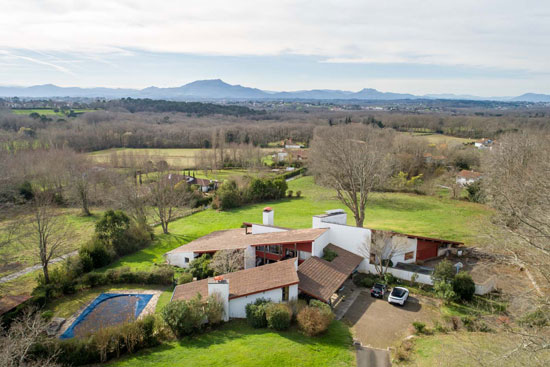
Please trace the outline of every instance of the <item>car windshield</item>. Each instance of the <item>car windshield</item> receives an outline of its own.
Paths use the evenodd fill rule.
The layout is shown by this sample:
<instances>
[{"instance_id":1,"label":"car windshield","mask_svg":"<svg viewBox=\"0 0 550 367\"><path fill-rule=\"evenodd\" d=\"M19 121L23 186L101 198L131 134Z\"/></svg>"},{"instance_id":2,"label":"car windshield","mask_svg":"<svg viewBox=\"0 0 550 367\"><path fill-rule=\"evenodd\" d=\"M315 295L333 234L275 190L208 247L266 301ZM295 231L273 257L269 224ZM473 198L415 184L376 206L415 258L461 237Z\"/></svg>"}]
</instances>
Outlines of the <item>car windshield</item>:
<instances>
[{"instance_id":1,"label":"car windshield","mask_svg":"<svg viewBox=\"0 0 550 367\"><path fill-rule=\"evenodd\" d=\"M404 289L400 288L394 288L392 291L391 295L394 297L398 297L399 298L403 297L406 291Z\"/></svg>"},{"instance_id":2,"label":"car windshield","mask_svg":"<svg viewBox=\"0 0 550 367\"><path fill-rule=\"evenodd\" d=\"M374 286L375 289L382 290L384 287L382 284L376 283Z\"/></svg>"}]
</instances>

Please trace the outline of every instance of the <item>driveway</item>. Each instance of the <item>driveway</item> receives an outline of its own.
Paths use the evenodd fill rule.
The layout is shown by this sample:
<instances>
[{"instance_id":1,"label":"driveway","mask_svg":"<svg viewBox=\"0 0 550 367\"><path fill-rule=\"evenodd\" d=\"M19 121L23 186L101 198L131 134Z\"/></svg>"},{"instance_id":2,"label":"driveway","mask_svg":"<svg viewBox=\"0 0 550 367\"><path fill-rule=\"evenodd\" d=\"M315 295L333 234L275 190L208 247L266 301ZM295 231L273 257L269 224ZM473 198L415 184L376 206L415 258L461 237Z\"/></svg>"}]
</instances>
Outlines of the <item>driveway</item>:
<instances>
[{"instance_id":1,"label":"driveway","mask_svg":"<svg viewBox=\"0 0 550 367\"><path fill-rule=\"evenodd\" d=\"M438 317L438 312L434 306L422 303L417 297L410 296L404 307L389 304L385 298L384 300L371 297L369 291L364 289L358 296L345 314L344 319L351 323L355 339L359 340L363 346L369 346L384 349L390 347L413 331L411 324L415 321L420 321L429 324Z\"/></svg>"}]
</instances>

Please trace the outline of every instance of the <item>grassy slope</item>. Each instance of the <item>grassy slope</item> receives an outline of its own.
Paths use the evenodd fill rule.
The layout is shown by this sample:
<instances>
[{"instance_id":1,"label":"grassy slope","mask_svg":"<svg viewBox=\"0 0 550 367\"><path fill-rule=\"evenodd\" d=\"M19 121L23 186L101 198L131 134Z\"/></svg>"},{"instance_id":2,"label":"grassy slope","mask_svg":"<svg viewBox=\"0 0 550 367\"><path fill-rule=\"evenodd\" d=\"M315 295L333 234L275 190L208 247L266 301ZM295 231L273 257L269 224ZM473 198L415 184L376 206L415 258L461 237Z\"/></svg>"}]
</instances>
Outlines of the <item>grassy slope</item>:
<instances>
[{"instance_id":1,"label":"grassy slope","mask_svg":"<svg viewBox=\"0 0 550 367\"><path fill-rule=\"evenodd\" d=\"M269 205L275 209L275 225L293 228L311 228L312 215L319 214L329 209L344 207L334 198L334 191L314 185L312 177L304 177L289 182L289 188L295 192L301 190L304 197L251 205L225 212L207 210L173 222L169 225L170 235L162 235L157 227L157 239L153 245L132 255L127 256L112 264L110 268L123 265L138 269L147 269L155 262L160 263L164 261L162 255L173 248L216 230L238 228L244 221L260 223L262 219L262 208ZM383 194L375 193L369 205L365 226L372 228L392 230L421 235L437 237L474 243L477 226L488 223L490 212L485 206L435 197L395 193ZM348 210L348 224L353 225L354 219Z\"/></svg>"},{"instance_id":2,"label":"grassy slope","mask_svg":"<svg viewBox=\"0 0 550 367\"><path fill-rule=\"evenodd\" d=\"M313 366L317 367L328 366L332 367L355 366L354 354L351 349L351 336L349 330L343 323L334 322L328 332L321 337L311 338L304 336L295 330L276 332L266 329L252 329L243 321L234 320L217 330L194 337L160 346L117 361L111 364L115 366L212 366Z\"/></svg>"}]
</instances>

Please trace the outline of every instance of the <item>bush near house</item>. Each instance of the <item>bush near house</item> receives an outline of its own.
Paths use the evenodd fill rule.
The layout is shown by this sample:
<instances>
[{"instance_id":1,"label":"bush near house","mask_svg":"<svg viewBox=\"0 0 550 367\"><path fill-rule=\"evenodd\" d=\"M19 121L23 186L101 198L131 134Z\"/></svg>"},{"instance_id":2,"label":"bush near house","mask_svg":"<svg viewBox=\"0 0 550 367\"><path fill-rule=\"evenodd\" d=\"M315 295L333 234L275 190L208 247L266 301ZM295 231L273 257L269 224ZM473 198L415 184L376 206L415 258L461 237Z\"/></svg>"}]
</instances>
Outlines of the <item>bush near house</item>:
<instances>
[{"instance_id":1,"label":"bush near house","mask_svg":"<svg viewBox=\"0 0 550 367\"><path fill-rule=\"evenodd\" d=\"M297 316L297 321L299 329L305 334L309 336L316 336L326 331L330 325L333 319L333 315L332 311L328 305L316 300L311 300L310 305L302 309Z\"/></svg>"},{"instance_id":2,"label":"bush near house","mask_svg":"<svg viewBox=\"0 0 550 367\"><path fill-rule=\"evenodd\" d=\"M190 264L190 269L192 276L197 278L198 280L205 279L214 275L214 270L209 266L212 260L212 256L208 254L204 254L194 260Z\"/></svg>"},{"instance_id":3,"label":"bush near house","mask_svg":"<svg viewBox=\"0 0 550 367\"><path fill-rule=\"evenodd\" d=\"M206 318L206 314L203 303L200 297L187 301L184 300L171 302L162 309L162 318L176 336L179 338L199 332L202 328Z\"/></svg>"},{"instance_id":4,"label":"bush near house","mask_svg":"<svg viewBox=\"0 0 550 367\"><path fill-rule=\"evenodd\" d=\"M453 290L456 295L460 300L467 301L472 301L475 291L475 284L470 274L462 271L456 275L452 281Z\"/></svg>"},{"instance_id":5,"label":"bush near house","mask_svg":"<svg viewBox=\"0 0 550 367\"><path fill-rule=\"evenodd\" d=\"M247 304L245 309L246 311L246 318L249 325L255 328L262 328L267 327L266 309L265 311L266 306L270 301L263 298L259 298L253 303Z\"/></svg>"},{"instance_id":6,"label":"bush near house","mask_svg":"<svg viewBox=\"0 0 550 367\"><path fill-rule=\"evenodd\" d=\"M265 312L267 324L268 327L279 331L285 330L289 328L291 323L292 315L291 310L288 305L279 303L268 303L265 307Z\"/></svg>"}]
</instances>

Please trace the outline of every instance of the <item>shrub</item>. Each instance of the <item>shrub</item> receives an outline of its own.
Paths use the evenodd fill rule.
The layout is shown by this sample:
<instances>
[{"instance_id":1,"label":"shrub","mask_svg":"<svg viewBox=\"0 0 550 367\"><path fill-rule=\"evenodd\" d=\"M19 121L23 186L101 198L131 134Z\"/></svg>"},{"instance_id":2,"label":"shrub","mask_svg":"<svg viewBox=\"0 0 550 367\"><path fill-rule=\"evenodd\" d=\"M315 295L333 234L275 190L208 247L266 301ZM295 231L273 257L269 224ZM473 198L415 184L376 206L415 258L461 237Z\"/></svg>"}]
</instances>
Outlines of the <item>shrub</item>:
<instances>
[{"instance_id":1,"label":"shrub","mask_svg":"<svg viewBox=\"0 0 550 367\"><path fill-rule=\"evenodd\" d=\"M373 275L374 274L360 273L356 273L353 277L353 281L356 286L361 287L365 287L369 288L373 286L376 281L378 280L377 276Z\"/></svg>"},{"instance_id":2,"label":"shrub","mask_svg":"<svg viewBox=\"0 0 550 367\"><path fill-rule=\"evenodd\" d=\"M213 276L214 272L210 267L211 257L209 254L204 254L197 258L190 263L190 268L192 275L198 279L204 279Z\"/></svg>"},{"instance_id":3,"label":"shrub","mask_svg":"<svg viewBox=\"0 0 550 367\"><path fill-rule=\"evenodd\" d=\"M456 275L452 281L453 290L458 298L467 301L471 301L475 293L475 284L470 274L462 271Z\"/></svg>"},{"instance_id":4,"label":"shrub","mask_svg":"<svg viewBox=\"0 0 550 367\"><path fill-rule=\"evenodd\" d=\"M413 342L410 340L404 340L397 348L395 354L397 360L403 362L407 361L410 359L413 347Z\"/></svg>"},{"instance_id":5,"label":"shrub","mask_svg":"<svg viewBox=\"0 0 550 367\"><path fill-rule=\"evenodd\" d=\"M82 247L79 251L80 258L85 257L84 253L87 253L92 260L93 268L99 268L107 265L111 262L112 258L112 251L109 250L104 242L103 242L96 237Z\"/></svg>"},{"instance_id":6,"label":"shrub","mask_svg":"<svg viewBox=\"0 0 550 367\"><path fill-rule=\"evenodd\" d=\"M436 320L434 323L434 330L437 332L443 333L447 333L447 327Z\"/></svg>"},{"instance_id":7,"label":"shrub","mask_svg":"<svg viewBox=\"0 0 550 367\"><path fill-rule=\"evenodd\" d=\"M279 303L270 303L265 306L265 311L267 323L268 327L280 331L285 330L289 328L292 316L289 308L287 305Z\"/></svg>"},{"instance_id":8,"label":"shrub","mask_svg":"<svg viewBox=\"0 0 550 367\"><path fill-rule=\"evenodd\" d=\"M426 324L422 322L418 322L416 321L412 323L413 326L417 335L426 333Z\"/></svg>"},{"instance_id":9,"label":"shrub","mask_svg":"<svg viewBox=\"0 0 550 367\"><path fill-rule=\"evenodd\" d=\"M108 279L106 275L103 273L92 272L85 274L81 279L82 283L91 287L99 286L100 285L104 285L108 283Z\"/></svg>"},{"instance_id":10,"label":"shrub","mask_svg":"<svg viewBox=\"0 0 550 367\"><path fill-rule=\"evenodd\" d=\"M178 338L198 332L202 326L206 316L200 297L198 297L189 301L172 301L165 306L162 311L162 318Z\"/></svg>"},{"instance_id":11,"label":"shrub","mask_svg":"<svg viewBox=\"0 0 550 367\"><path fill-rule=\"evenodd\" d=\"M296 193L296 197L299 198L300 198L302 193L299 189Z\"/></svg>"},{"instance_id":12,"label":"shrub","mask_svg":"<svg viewBox=\"0 0 550 367\"><path fill-rule=\"evenodd\" d=\"M437 297L441 298L442 299L447 303L453 301L456 297L452 284L448 283L444 281L438 281L434 283L434 287L433 287Z\"/></svg>"},{"instance_id":13,"label":"shrub","mask_svg":"<svg viewBox=\"0 0 550 367\"><path fill-rule=\"evenodd\" d=\"M441 281L447 282L451 282L454 277L456 272L451 262L447 260L443 260L435 266L434 272L431 277L434 283Z\"/></svg>"},{"instance_id":14,"label":"shrub","mask_svg":"<svg viewBox=\"0 0 550 367\"><path fill-rule=\"evenodd\" d=\"M246 309L246 315L247 321L249 325L255 328L262 328L267 327L266 311L265 308L270 301L262 298L258 298L254 303L247 304Z\"/></svg>"},{"instance_id":15,"label":"shrub","mask_svg":"<svg viewBox=\"0 0 550 367\"><path fill-rule=\"evenodd\" d=\"M375 279L371 277L364 277L361 282L361 286L368 288L372 288L373 287L375 283Z\"/></svg>"},{"instance_id":16,"label":"shrub","mask_svg":"<svg viewBox=\"0 0 550 367\"><path fill-rule=\"evenodd\" d=\"M217 294L208 297L205 307L205 311L208 322L213 325L221 323L223 320L225 312L223 302Z\"/></svg>"},{"instance_id":17,"label":"shrub","mask_svg":"<svg viewBox=\"0 0 550 367\"><path fill-rule=\"evenodd\" d=\"M193 275L190 273L183 273L178 279L178 284L183 284L188 283L192 281L193 281Z\"/></svg>"},{"instance_id":18,"label":"shrub","mask_svg":"<svg viewBox=\"0 0 550 367\"><path fill-rule=\"evenodd\" d=\"M326 331L332 321L332 312L330 316L320 308L318 307L307 306L301 310L296 319L299 327L302 332L309 336L315 336L320 334Z\"/></svg>"},{"instance_id":19,"label":"shrub","mask_svg":"<svg viewBox=\"0 0 550 367\"><path fill-rule=\"evenodd\" d=\"M384 274L384 279L386 284L390 285L391 284L396 284L398 283L398 279L392 274L387 272L387 273Z\"/></svg>"},{"instance_id":20,"label":"shrub","mask_svg":"<svg viewBox=\"0 0 550 367\"><path fill-rule=\"evenodd\" d=\"M288 198L292 198L293 194L293 190L288 190L287 194Z\"/></svg>"},{"instance_id":21,"label":"shrub","mask_svg":"<svg viewBox=\"0 0 550 367\"><path fill-rule=\"evenodd\" d=\"M145 283L150 284L170 285L173 284L174 278L174 270L169 266L162 266L149 273Z\"/></svg>"},{"instance_id":22,"label":"shrub","mask_svg":"<svg viewBox=\"0 0 550 367\"><path fill-rule=\"evenodd\" d=\"M296 299L288 301L287 305L291 308L293 321L297 319L296 318L299 313L303 308L307 307L307 303L305 300L301 299Z\"/></svg>"},{"instance_id":23,"label":"shrub","mask_svg":"<svg viewBox=\"0 0 550 367\"><path fill-rule=\"evenodd\" d=\"M336 252L330 249L325 248L323 251L323 255L322 258L327 261L330 262L335 259L338 255Z\"/></svg>"}]
</instances>

